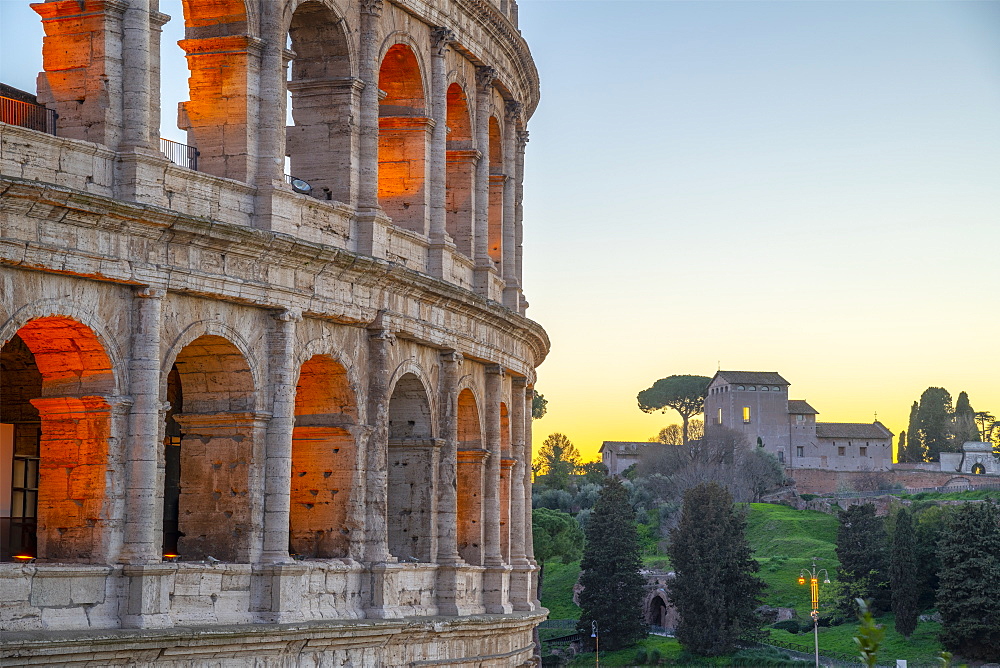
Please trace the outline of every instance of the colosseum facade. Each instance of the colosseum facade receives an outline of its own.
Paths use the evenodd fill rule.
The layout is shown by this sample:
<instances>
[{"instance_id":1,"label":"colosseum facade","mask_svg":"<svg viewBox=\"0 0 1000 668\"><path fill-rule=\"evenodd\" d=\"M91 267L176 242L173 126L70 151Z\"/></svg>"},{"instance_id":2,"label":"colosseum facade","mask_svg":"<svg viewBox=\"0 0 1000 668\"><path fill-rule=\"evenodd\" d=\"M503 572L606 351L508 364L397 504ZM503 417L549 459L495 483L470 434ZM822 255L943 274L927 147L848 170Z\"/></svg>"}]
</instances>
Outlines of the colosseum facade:
<instances>
[{"instance_id":1,"label":"colosseum facade","mask_svg":"<svg viewBox=\"0 0 1000 668\"><path fill-rule=\"evenodd\" d=\"M521 198L526 123L538 101L538 75L519 30L514 0L184 0L184 16L167 17L153 0L54 0L33 4L45 31L37 96L2 93L0 141L0 659L2 665L255 666L517 666L532 663L532 632L545 613L537 598L531 535L531 402L536 369L549 351L546 333L527 317L521 282ZM161 26L183 20L188 73L188 100L176 111L187 145L160 140L160 116L172 124L174 110L159 109Z\"/></svg>"}]
</instances>

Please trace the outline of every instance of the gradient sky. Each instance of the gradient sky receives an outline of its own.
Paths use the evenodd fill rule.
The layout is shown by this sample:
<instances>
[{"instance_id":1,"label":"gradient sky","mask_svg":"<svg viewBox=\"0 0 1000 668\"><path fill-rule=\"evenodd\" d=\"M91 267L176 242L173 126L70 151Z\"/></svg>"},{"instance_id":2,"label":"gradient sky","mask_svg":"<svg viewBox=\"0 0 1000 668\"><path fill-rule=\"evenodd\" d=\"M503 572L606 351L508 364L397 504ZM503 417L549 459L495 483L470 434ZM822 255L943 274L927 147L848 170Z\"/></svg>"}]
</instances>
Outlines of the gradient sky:
<instances>
[{"instance_id":1,"label":"gradient sky","mask_svg":"<svg viewBox=\"0 0 1000 668\"><path fill-rule=\"evenodd\" d=\"M553 351L539 370L538 388L549 400L549 413L534 426L536 448L550 432L563 432L591 459L603 440L646 440L676 417L639 412L634 395L667 374L713 374L716 368L779 371L791 384L791 397L809 400L824 421L871 421L875 413L894 432L905 429L909 405L930 384L969 393L974 409L1000 412L1000 2L821 2L673 2L520 0L520 26L533 51L542 81L542 102L530 123L525 186L525 286L530 316L547 327ZM31 90L40 66L40 26L26 1L0 0L0 81ZM164 31L164 117L186 96L179 0L160 7L174 18ZM183 141L183 132L165 126L162 135Z\"/></svg>"}]
</instances>

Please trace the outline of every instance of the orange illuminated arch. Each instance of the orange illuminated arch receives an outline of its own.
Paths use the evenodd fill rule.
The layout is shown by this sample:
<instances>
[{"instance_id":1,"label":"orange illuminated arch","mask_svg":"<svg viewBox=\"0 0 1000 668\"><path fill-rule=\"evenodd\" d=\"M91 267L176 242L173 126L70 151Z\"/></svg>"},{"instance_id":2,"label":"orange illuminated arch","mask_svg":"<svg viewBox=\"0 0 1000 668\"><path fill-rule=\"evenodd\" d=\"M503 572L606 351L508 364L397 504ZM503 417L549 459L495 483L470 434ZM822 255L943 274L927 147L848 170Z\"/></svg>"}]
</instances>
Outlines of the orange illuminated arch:
<instances>
[{"instance_id":1,"label":"orange illuminated arch","mask_svg":"<svg viewBox=\"0 0 1000 668\"><path fill-rule=\"evenodd\" d=\"M503 250L503 194L505 182L501 128L496 117L492 115L489 120L489 136L488 153L490 169L489 193L488 230L488 251L491 258L499 267L502 263Z\"/></svg>"},{"instance_id":2,"label":"orange illuminated arch","mask_svg":"<svg viewBox=\"0 0 1000 668\"><path fill-rule=\"evenodd\" d=\"M458 549L461 556L468 564L481 565L483 558L483 525L482 521L484 490L484 467L486 452L483 447L480 417L475 397L472 391L467 388L461 391L458 398L457 416L458 426L457 507L457 535Z\"/></svg>"},{"instance_id":3,"label":"orange illuminated arch","mask_svg":"<svg viewBox=\"0 0 1000 668\"><path fill-rule=\"evenodd\" d=\"M424 235L428 234L426 181L427 177L427 148L430 125L426 116L424 88L418 60L410 47L403 44L393 44L385 54L379 70L379 88L382 95L379 108L379 165L378 190L379 204L396 225Z\"/></svg>"},{"instance_id":4,"label":"orange illuminated arch","mask_svg":"<svg viewBox=\"0 0 1000 668\"><path fill-rule=\"evenodd\" d=\"M314 355L302 365L296 390L295 409L296 420L293 431L290 500L290 551L294 554L316 558L349 557L351 536L347 514L357 466L355 439L347 428L357 423L357 413L355 399L344 367L329 355Z\"/></svg>"},{"instance_id":5,"label":"orange illuminated arch","mask_svg":"<svg viewBox=\"0 0 1000 668\"><path fill-rule=\"evenodd\" d=\"M469 258L473 258L474 240L474 208L475 166L478 154L474 149L471 123L467 97L463 88L457 83L452 83L447 90L447 124L448 128L446 182L446 218L447 232L454 242L458 251Z\"/></svg>"},{"instance_id":6,"label":"orange illuminated arch","mask_svg":"<svg viewBox=\"0 0 1000 668\"><path fill-rule=\"evenodd\" d=\"M0 551L8 559L17 551L50 561L103 561L110 537L107 533L111 411L107 396L114 393L114 370L105 349L92 329L66 316L46 316L29 321L0 350L0 419L10 440L0 447L0 466L13 473L10 490L4 490L5 506L0 514L10 518L11 531Z\"/></svg>"}]
</instances>

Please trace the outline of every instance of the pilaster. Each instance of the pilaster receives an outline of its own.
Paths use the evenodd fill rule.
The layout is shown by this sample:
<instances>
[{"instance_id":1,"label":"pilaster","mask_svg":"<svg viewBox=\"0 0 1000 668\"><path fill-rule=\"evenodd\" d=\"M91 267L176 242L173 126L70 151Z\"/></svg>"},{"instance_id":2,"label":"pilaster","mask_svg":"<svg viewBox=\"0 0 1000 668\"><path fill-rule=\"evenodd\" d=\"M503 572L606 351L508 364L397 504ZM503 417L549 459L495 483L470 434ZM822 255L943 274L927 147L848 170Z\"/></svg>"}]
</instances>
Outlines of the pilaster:
<instances>
[{"instance_id":1,"label":"pilaster","mask_svg":"<svg viewBox=\"0 0 1000 668\"><path fill-rule=\"evenodd\" d=\"M492 614L506 614L513 610L508 600L510 569L504 562L501 551L500 526L500 498L501 456L500 406L502 395L502 384L506 369L499 365L486 366L486 376L484 405L484 438L488 457L486 463L484 494L484 557L483 564L488 568L484 574L483 593L486 612Z\"/></svg>"},{"instance_id":2,"label":"pilaster","mask_svg":"<svg viewBox=\"0 0 1000 668\"><path fill-rule=\"evenodd\" d=\"M431 103L432 117L435 123L432 131L428 171L429 177L428 183L430 210L430 222L428 272L432 276L444 279L447 259L454 246L446 236L446 212L445 208L447 165L447 90L448 86L445 56L449 46L455 39L455 33L444 27L436 27L431 32Z\"/></svg>"},{"instance_id":3,"label":"pilaster","mask_svg":"<svg viewBox=\"0 0 1000 668\"><path fill-rule=\"evenodd\" d=\"M475 266L474 287L477 294L489 297L490 276L496 274L496 269L489 253L489 209L490 167L488 158L489 152L489 112L492 102L493 84L497 77L496 70L490 67L477 67L476 75L475 138L476 146L483 156L476 164L475 178L474 257Z\"/></svg>"}]
</instances>

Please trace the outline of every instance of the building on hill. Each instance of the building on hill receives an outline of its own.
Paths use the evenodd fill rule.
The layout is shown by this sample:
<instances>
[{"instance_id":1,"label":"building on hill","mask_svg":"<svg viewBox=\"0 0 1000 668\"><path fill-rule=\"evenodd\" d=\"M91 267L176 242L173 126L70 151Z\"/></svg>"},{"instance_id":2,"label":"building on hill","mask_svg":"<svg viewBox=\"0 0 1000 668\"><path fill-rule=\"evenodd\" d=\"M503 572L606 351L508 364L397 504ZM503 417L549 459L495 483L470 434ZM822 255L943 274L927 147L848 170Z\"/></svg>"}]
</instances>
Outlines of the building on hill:
<instances>
[{"instance_id":1,"label":"building on hill","mask_svg":"<svg viewBox=\"0 0 1000 668\"><path fill-rule=\"evenodd\" d=\"M607 468L609 475L620 475L631 466L637 463L646 449L653 447L671 447L658 442L636 442L604 441L599 450L602 462Z\"/></svg>"},{"instance_id":2,"label":"building on hill","mask_svg":"<svg viewBox=\"0 0 1000 668\"><path fill-rule=\"evenodd\" d=\"M788 398L789 383L777 372L733 371L719 370L710 382L705 401L705 428L708 435L714 427L723 426L743 433L751 443L762 447L789 468L817 468L835 470L890 470L892 465L892 432L880 423L825 423L815 420L819 412L806 401Z\"/></svg>"},{"instance_id":3,"label":"building on hill","mask_svg":"<svg viewBox=\"0 0 1000 668\"><path fill-rule=\"evenodd\" d=\"M531 533L531 389L550 344L542 327L528 318L521 283L522 200L526 125L539 100L538 74L518 26L515 0L198 0L176 4L182 16L161 14L155 1L34 2L43 27L42 55L37 95L0 87L0 632L2 665L257 666L524 666L533 662L533 630L542 619ZM169 20L184 23L187 72L160 72L161 27ZM160 109L160 77L186 78L189 98L176 109ZM162 121L187 131L186 145L160 139Z\"/></svg>"}]
</instances>

